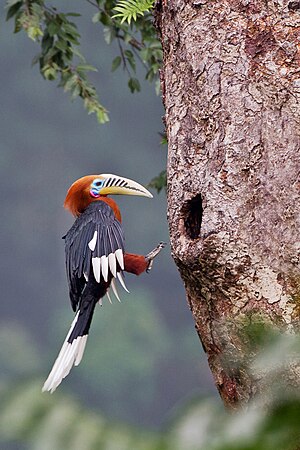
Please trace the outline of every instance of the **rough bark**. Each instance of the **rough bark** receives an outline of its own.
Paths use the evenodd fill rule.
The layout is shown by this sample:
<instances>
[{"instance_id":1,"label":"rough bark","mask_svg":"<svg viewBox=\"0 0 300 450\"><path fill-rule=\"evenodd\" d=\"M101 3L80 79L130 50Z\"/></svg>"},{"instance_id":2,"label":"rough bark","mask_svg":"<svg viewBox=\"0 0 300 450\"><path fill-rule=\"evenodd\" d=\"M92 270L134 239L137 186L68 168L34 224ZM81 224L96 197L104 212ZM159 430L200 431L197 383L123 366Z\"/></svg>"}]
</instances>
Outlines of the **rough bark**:
<instances>
[{"instance_id":1,"label":"rough bark","mask_svg":"<svg viewBox=\"0 0 300 450\"><path fill-rule=\"evenodd\" d=\"M156 20L163 46L164 60L161 76L168 143L168 216L173 256L185 284L188 301L217 386L225 403L231 407L248 401L260 388L260 381L251 375L246 362L256 353L245 330L250 322L256 320L267 321L283 331L293 332L299 328L300 300L300 243L299 234L300 142L299 138L300 58L299 42L300 32L300 1L226 0L162 0L156 7ZM288 377L299 384L300 368L294 364Z\"/></svg>"}]
</instances>

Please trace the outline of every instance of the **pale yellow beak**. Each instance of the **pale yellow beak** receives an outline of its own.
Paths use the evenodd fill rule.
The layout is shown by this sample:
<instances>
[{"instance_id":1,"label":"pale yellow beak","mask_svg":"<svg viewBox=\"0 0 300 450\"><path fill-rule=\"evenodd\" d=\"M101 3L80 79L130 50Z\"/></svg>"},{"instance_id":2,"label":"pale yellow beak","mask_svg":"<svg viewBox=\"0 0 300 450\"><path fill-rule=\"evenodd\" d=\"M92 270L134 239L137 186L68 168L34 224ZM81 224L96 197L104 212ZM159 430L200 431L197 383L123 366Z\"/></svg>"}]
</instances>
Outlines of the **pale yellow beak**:
<instances>
[{"instance_id":1,"label":"pale yellow beak","mask_svg":"<svg viewBox=\"0 0 300 450\"><path fill-rule=\"evenodd\" d=\"M144 187L138 183L130 179L115 175L111 174L102 174L98 177L104 181L103 186L98 193L101 195L128 195L143 196L153 198L153 195Z\"/></svg>"}]
</instances>

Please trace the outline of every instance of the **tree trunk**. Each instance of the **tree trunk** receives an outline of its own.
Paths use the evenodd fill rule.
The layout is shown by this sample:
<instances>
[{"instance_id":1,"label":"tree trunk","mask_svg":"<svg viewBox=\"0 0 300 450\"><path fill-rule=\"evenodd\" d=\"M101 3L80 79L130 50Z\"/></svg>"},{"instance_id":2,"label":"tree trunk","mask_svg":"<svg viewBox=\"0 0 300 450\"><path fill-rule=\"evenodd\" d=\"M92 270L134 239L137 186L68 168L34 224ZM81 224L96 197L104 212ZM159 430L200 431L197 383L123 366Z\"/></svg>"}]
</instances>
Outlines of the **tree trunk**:
<instances>
[{"instance_id":1,"label":"tree trunk","mask_svg":"<svg viewBox=\"0 0 300 450\"><path fill-rule=\"evenodd\" d=\"M300 57L299 47L300 27L300 1L226 0L161 0L156 7L156 22L161 35L164 57L164 62L161 75L166 127L169 147L168 160L168 216L173 256L178 267L186 288L187 298L218 389L226 405L233 407L247 402L261 387L261 381L250 373L248 362L258 349L251 340L250 323L271 324L284 331L293 332L299 328L300 300L300 241L299 237L300 221L299 205L300 171L299 137ZM288 377L299 384L300 367L294 366Z\"/></svg>"}]
</instances>

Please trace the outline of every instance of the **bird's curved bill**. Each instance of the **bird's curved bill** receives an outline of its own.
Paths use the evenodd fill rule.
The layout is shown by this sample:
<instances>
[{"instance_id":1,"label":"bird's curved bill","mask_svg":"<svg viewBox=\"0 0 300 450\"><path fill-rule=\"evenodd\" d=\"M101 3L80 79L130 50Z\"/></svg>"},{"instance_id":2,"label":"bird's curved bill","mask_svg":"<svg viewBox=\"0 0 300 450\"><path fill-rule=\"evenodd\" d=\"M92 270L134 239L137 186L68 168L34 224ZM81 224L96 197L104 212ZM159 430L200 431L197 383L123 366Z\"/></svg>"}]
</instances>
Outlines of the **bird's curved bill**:
<instances>
[{"instance_id":1,"label":"bird's curved bill","mask_svg":"<svg viewBox=\"0 0 300 450\"><path fill-rule=\"evenodd\" d=\"M130 195L143 196L153 198L153 196L145 187L134 181L123 177L111 174L102 174L98 177L104 180L103 186L100 190L100 195L107 195L111 194L116 195Z\"/></svg>"}]
</instances>

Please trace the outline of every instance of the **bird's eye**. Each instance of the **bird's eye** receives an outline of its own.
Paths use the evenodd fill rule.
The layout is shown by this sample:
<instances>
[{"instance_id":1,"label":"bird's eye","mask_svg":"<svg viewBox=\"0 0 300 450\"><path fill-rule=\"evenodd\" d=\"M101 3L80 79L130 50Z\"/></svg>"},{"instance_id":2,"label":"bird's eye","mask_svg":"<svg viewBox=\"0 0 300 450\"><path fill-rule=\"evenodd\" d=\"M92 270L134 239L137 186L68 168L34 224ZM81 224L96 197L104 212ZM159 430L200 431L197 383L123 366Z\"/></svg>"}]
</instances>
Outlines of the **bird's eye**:
<instances>
[{"instance_id":1,"label":"bird's eye","mask_svg":"<svg viewBox=\"0 0 300 450\"><path fill-rule=\"evenodd\" d=\"M103 180L97 180L96 182L96 179L93 183L94 186L97 187L101 187L103 184Z\"/></svg>"}]
</instances>

